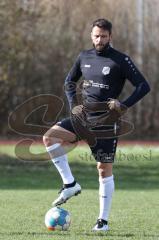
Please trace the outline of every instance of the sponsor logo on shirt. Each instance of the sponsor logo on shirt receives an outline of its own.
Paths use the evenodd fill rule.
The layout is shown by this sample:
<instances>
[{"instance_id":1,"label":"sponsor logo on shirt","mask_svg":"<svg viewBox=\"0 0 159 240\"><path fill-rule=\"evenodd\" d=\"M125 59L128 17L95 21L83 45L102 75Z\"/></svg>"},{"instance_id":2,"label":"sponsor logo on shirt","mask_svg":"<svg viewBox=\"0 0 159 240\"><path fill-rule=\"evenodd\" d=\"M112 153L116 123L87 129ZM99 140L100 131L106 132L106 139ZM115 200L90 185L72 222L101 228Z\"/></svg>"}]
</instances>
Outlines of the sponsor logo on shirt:
<instances>
[{"instance_id":1,"label":"sponsor logo on shirt","mask_svg":"<svg viewBox=\"0 0 159 240\"><path fill-rule=\"evenodd\" d=\"M89 68L92 66L88 64L85 64L84 67Z\"/></svg>"},{"instance_id":2,"label":"sponsor logo on shirt","mask_svg":"<svg viewBox=\"0 0 159 240\"><path fill-rule=\"evenodd\" d=\"M109 85L106 85L101 83L95 82L92 80L84 80L83 87L92 87L103 88L108 90L109 89Z\"/></svg>"}]
</instances>

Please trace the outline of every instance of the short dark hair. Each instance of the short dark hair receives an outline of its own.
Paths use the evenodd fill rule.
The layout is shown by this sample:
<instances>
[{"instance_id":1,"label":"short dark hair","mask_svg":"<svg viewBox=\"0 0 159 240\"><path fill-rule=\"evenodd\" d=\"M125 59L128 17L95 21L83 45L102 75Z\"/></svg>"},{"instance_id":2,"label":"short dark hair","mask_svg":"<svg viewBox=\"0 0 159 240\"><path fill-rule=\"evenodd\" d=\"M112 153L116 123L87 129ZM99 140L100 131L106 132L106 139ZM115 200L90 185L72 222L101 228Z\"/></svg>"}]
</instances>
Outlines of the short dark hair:
<instances>
[{"instance_id":1,"label":"short dark hair","mask_svg":"<svg viewBox=\"0 0 159 240\"><path fill-rule=\"evenodd\" d=\"M112 23L106 19L100 18L102 19L98 19L93 22L92 27L92 28L96 26L105 30L107 30L111 35L112 29Z\"/></svg>"}]
</instances>

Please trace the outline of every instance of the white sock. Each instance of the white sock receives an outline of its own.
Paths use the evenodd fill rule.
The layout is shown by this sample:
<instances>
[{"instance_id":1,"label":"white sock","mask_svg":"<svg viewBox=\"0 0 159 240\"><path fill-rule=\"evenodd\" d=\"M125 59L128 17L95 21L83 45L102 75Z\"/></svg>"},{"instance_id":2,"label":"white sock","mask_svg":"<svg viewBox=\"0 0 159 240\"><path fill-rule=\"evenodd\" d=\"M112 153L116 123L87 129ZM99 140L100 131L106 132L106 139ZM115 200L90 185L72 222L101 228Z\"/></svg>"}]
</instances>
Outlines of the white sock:
<instances>
[{"instance_id":1,"label":"white sock","mask_svg":"<svg viewBox=\"0 0 159 240\"><path fill-rule=\"evenodd\" d=\"M110 210L111 209L112 195L114 191L114 181L113 174L112 176L104 178L99 178L99 185L100 183L99 190L99 198L100 208L99 219L102 219L108 221Z\"/></svg>"},{"instance_id":2,"label":"white sock","mask_svg":"<svg viewBox=\"0 0 159 240\"><path fill-rule=\"evenodd\" d=\"M74 178L72 174L68 163L68 159L63 147L62 147L60 143L56 143L56 144L51 145L53 146L46 147L46 149L50 156L52 161L57 169L62 179L64 184L69 184L73 182L74 182Z\"/></svg>"}]
</instances>

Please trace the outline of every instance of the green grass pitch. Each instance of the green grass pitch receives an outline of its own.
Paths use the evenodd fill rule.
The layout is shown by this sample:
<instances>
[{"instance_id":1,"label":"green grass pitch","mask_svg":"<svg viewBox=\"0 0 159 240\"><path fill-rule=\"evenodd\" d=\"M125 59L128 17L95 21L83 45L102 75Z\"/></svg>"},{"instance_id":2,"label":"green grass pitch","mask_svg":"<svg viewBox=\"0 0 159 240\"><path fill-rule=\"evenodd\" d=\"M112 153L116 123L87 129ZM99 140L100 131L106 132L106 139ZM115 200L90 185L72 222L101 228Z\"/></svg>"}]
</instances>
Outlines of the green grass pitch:
<instances>
[{"instance_id":1,"label":"green grass pitch","mask_svg":"<svg viewBox=\"0 0 159 240\"><path fill-rule=\"evenodd\" d=\"M22 162L17 159L14 152L14 145L0 145L0 239L7 240L30 240L34 239L49 240L53 239L62 240L96 240L94 239L122 240L126 239L143 240L159 239L159 166L159 147L149 146L138 146L134 145L126 146L119 146L116 155L116 161L114 165L114 172L116 189L114 194L109 224L111 230L107 233L95 233L91 231L98 215L98 176L95 161L90 157L90 153L88 148L84 146L79 146L69 152L70 163L74 174L77 180L81 185L83 190L81 194L76 197L71 198L67 203L61 206L71 213L71 218L72 222L69 231L61 231L57 230L52 232L47 230L44 224L44 217L47 210L51 207L51 203L57 196L58 189L61 187L61 181L55 169L50 161L42 162ZM45 151L41 145L35 145L32 150L35 153Z\"/></svg>"}]
</instances>

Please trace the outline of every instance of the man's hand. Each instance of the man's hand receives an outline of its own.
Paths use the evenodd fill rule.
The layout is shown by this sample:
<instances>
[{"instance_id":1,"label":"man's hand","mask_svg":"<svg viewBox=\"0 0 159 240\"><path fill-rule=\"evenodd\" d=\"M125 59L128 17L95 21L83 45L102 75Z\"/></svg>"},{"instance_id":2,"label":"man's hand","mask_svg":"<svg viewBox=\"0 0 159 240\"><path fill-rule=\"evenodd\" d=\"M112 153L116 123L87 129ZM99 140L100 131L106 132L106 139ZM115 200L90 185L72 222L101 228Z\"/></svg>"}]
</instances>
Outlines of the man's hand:
<instances>
[{"instance_id":1,"label":"man's hand","mask_svg":"<svg viewBox=\"0 0 159 240\"><path fill-rule=\"evenodd\" d=\"M77 105L79 106L75 106L72 110L72 114L73 114L77 115L82 113L83 109L83 105Z\"/></svg>"},{"instance_id":2,"label":"man's hand","mask_svg":"<svg viewBox=\"0 0 159 240\"><path fill-rule=\"evenodd\" d=\"M86 120L87 122L86 114L84 110L84 106L82 105L78 105L76 106L72 109L73 119L74 117L77 121L77 118L81 123L83 126L86 126Z\"/></svg>"},{"instance_id":3,"label":"man's hand","mask_svg":"<svg viewBox=\"0 0 159 240\"><path fill-rule=\"evenodd\" d=\"M109 98L109 99L108 103L107 103L110 110L114 110L121 114L124 114L126 112L127 108L126 106L120 103L117 99L113 99Z\"/></svg>"}]
</instances>

